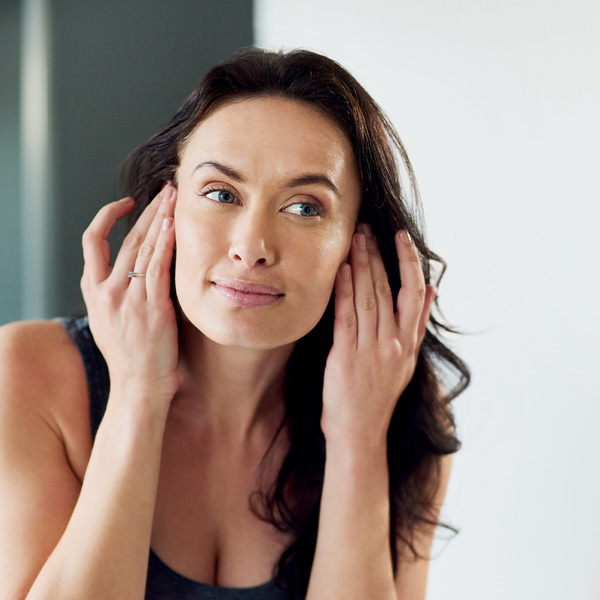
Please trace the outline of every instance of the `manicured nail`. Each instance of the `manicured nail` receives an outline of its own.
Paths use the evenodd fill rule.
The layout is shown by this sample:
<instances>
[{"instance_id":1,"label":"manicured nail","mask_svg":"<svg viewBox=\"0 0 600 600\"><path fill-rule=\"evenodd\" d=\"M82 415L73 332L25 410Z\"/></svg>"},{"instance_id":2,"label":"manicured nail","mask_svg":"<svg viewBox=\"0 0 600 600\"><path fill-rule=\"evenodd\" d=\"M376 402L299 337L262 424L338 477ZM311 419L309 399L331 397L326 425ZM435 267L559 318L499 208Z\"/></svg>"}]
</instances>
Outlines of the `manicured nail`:
<instances>
[{"instance_id":1,"label":"manicured nail","mask_svg":"<svg viewBox=\"0 0 600 600\"><path fill-rule=\"evenodd\" d=\"M172 186L168 184L168 185L165 186L163 193L163 202L167 202L172 198L174 190L173 186Z\"/></svg>"},{"instance_id":2,"label":"manicured nail","mask_svg":"<svg viewBox=\"0 0 600 600\"><path fill-rule=\"evenodd\" d=\"M400 233L400 239L403 243L407 244L411 244L412 243L412 239L410 235L407 230L402 230Z\"/></svg>"},{"instance_id":3,"label":"manicured nail","mask_svg":"<svg viewBox=\"0 0 600 600\"><path fill-rule=\"evenodd\" d=\"M168 231L171 227L173 223L173 219L169 217L164 219L162 225L162 229L164 232Z\"/></svg>"},{"instance_id":4,"label":"manicured nail","mask_svg":"<svg viewBox=\"0 0 600 600\"><path fill-rule=\"evenodd\" d=\"M121 203L125 205L132 203L133 203L134 199L130 197L125 197L118 201Z\"/></svg>"},{"instance_id":5,"label":"manicured nail","mask_svg":"<svg viewBox=\"0 0 600 600\"><path fill-rule=\"evenodd\" d=\"M347 281L350 279L351 271L350 265L346 263L345 263L341 265L340 272L342 278Z\"/></svg>"}]
</instances>

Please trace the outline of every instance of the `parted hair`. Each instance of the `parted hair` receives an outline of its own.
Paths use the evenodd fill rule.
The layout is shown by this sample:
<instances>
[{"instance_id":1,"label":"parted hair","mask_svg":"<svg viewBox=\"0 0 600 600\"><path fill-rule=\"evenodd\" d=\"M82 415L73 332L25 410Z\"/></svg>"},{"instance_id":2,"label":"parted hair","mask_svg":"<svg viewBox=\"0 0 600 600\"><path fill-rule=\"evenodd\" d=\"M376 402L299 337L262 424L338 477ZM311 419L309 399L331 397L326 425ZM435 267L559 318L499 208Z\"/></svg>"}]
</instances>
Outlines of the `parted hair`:
<instances>
[{"instance_id":1,"label":"parted hair","mask_svg":"<svg viewBox=\"0 0 600 600\"><path fill-rule=\"evenodd\" d=\"M175 182L182 149L200 122L225 103L264 96L275 96L303 102L323 113L345 133L354 151L361 184L361 199L358 221L369 223L376 237L395 298L401 286L393 235L400 229L408 230L418 250L426 283L439 285L447 264L429 248L425 240L420 199L414 172L397 131L377 104L353 76L332 59L307 50L273 51L251 48L240 51L211 69L187 98L171 121L148 141L133 151L122 164L123 191L137 201L129 219L129 229L167 180ZM390 504L390 542L394 573L399 565L399 549L406 548L417 556L414 540L419 528L441 525L456 532L454 528L437 522L432 511L433 496L440 477L440 458L460 449L450 402L470 384L470 370L443 340L444 334L455 331L442 318L436 299L412 379L397 402L387 436ZM305 596L315 549L326 452L325 441L320 427L324 366L333 342L333 296L318 325L297 342L286 372L286 413L278 434L286 428L291 444L276 479L268 489L259 489L248 499L256 515L290 535L291 542L280 557L273 576L288 590L290 599ZM172 282L172 297L177 307L176 293Z\"/></svg>"}]
</instances>

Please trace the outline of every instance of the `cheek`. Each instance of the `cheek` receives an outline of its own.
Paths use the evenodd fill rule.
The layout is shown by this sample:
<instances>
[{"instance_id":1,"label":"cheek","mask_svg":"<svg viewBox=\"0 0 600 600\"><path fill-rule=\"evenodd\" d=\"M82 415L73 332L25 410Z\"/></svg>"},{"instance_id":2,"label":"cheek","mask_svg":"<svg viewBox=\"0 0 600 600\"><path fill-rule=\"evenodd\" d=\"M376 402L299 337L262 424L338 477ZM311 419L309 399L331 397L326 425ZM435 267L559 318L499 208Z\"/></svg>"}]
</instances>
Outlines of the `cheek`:
<instances>
[{"instance_id":1,"label":"cheek","mask_svg":"<svg viewBox=\"0 0 600 600\"><path fill-rule=\"evenodd\" d=\"M323 256L327 258L328 269L332 272L332 281L334 280L338 269L341 264L349 261L350 251L352 239L355 227L353 223L337 231L328 238L326 245L321 251Z\"/></svg>"},{"instance_id":2,"label":"cheek","mask_svg":"<svg viewBox=\"0 0 600 600\"><path fill-rule=\"evenodd\" d=\"M311 261L314 267L311 280L315 283L315 287L318 282L319 295L327 302L334 288L337 273L341 264L349 260L349 254L352 237L352 232L343 231L338 233L333 233L321 244L315 246L315 251Z\"/></svg>"},{"instance_id":3,"label":"cheek","mask_svg":"<svg viewBox=\"0 0 600 600\"><path fill-rule=\"evenodd\" d=\"M208 236L208 232L198 230L187 224L183 224L176 231L176 251L175 274L175 283L178 295L186 288L195 289L198 279L203 276L211 262L212 254L214 247L213 241Z\"/></svg>"}]
</instances>

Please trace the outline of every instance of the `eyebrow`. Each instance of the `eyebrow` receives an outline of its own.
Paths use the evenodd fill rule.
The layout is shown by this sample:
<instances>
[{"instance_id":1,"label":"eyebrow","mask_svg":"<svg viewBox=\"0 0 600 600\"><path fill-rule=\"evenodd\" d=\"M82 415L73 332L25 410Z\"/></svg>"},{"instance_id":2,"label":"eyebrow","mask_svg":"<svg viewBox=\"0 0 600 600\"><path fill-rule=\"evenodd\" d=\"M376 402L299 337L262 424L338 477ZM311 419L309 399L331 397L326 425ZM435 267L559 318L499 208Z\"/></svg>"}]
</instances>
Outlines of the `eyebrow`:
<instances>
[{"instance_id":1,"label":"eyebrow","mask_svg":"<svg viewBox=\"0 0 600 600\"><path fill-rule=\"evenodd\" d=\"M324 185L339 197L340 193L337 187L330 178L322 174L314 173L307 173L294 178L287 182L286 187L291 188L303 186L303 185L318 184ZM214 168L230 178L237 182L245 183L246 180L239 172L232 168L216 161L206 161L197 165L193 172L204 167Z\"/></svg>"}]
</instances>

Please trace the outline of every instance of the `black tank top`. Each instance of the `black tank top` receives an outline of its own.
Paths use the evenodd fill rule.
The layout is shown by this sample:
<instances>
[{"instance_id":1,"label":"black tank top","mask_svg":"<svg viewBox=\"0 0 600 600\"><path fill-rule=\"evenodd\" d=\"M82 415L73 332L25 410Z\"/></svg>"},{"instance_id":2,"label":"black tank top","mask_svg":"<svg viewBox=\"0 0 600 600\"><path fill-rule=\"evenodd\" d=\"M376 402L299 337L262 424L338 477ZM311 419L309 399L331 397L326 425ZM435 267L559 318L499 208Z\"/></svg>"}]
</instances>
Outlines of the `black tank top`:
<instances>
[{"instance_id":1,"label":"black tank top","mask_svg":"<svg viewBox=\"0 0 600 600\"><path fill-rule=\"evenodd\" d=\"M161 560L150 548L145 600L287 600L287 595L274 579L258 586L247 588L233 588L219 587L191 580L174 571ZM72 319L61 318L55 319L64 325L71 339L79 350L86 372L90 401L90 411L92 435L94 439L105 412L109 393L109 378L107 366L101 353L94 342L89 326L87 317Z\"/></svg>"}]
</instances>

